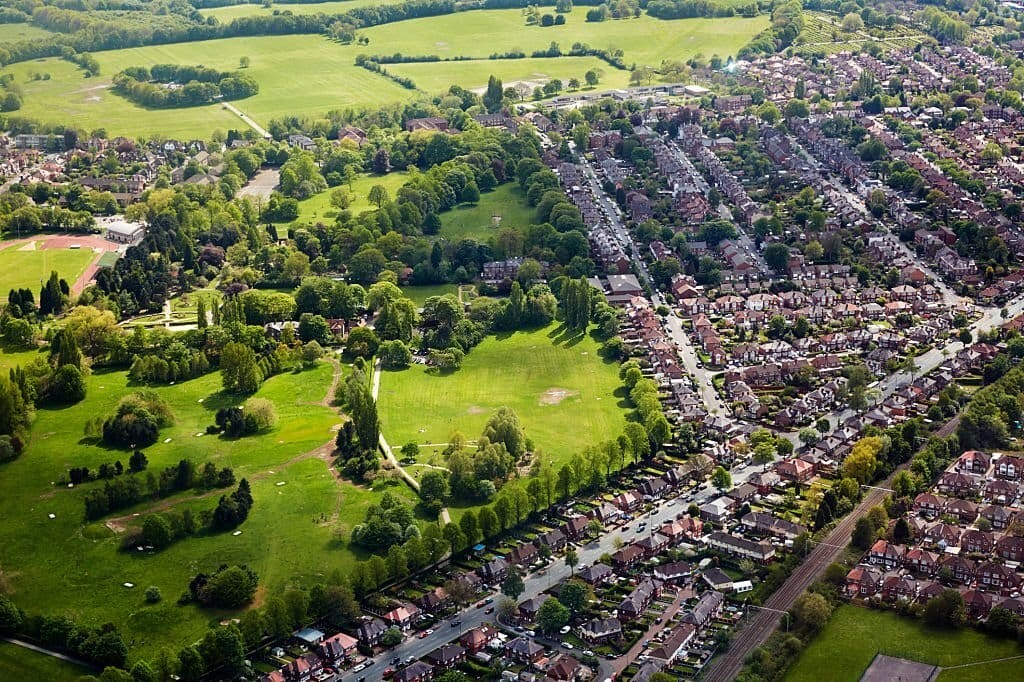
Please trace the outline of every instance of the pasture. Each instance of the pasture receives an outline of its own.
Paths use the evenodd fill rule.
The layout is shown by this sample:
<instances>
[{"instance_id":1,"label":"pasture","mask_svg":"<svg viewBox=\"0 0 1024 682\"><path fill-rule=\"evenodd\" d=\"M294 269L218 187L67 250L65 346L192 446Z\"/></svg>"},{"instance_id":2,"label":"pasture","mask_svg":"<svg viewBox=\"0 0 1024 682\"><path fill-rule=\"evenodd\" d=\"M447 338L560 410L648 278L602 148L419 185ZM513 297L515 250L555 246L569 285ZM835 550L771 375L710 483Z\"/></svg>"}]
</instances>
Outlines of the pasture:
<instances>
[{"instance_id":1,"label":"pasture","mask_svg":"<svg viewBox=\"0 0 1024 682\"><path fill-rule=\"evenodd\" d=\"M475 205L461 204L441 214L442 223L441 236L453 242L468 238L484 243L504 229L524 230L528 225L536 221L536 212L527 202L524 194L516 183L512 182L498 186L494 191L482 193L479 203ZM500 216L500 220L496 228L494 216Z\"/></svg>"},{"instance_id":2,"label":"pasture","mask_svg":"<svg viewBox=\"0 0 1024 682\"><path fill-rule=\"evenodd\" d=\"M59 276L70 284L74 283L97 256L91 249L41 248L42 242L38 240L0 244L0 300L6 301L8 292L13 288L30 288L38 300L39 290L52 271L57 271Z\"/></svg>"},{"instance_id":3,"label":"pasture","mask_svg":"<svg viewBox=\"0 0 1024 682\"><path fill-rule=\"evenodd\" d=\"M786 675L786 682L821 681L823 670L829 670L829 679L838 682L859 680L877 653L945 667L1020 655L1022 651L1013 640L991 638L970 628L951 630L929 628L918 620L900 617L889 611L877 611L843 604L836 610L827 626L806 648ZM985 666L953 669L942 673L939 678L944 682L979 679L1001 679L997 677L980 677L974 674ZM1021 663L1017 661L1015 670L1019 671Z\"/></svg>"},{"instance_id":4,"label":"pasture","mask_svg":"<svg viewBox=\"0 0 1024 682\"><path fill-rule=\"evenodd\" d=\"M478 439L487 420L503 405L515 410L528 436L545 455L560 463L586 447L620 435L626 423L626 406L622 394L617 365L598 356L599 344L589 336L566 340L559 325L553 323L546 328L488 337L468 354L461 370L445 375L419 364L401 371L384 371L377 403L383 432L390 444L396 448L409 441L419 443L424 457L444 447L424 447L425 443L446 444L451 433L459 430L468 440Z\"/></svg>"},{"instance_id":5,"label":"pasture","mask_svg":"<svg viewBox=\"0 0 1024 682\"><path fill-rule=\"evenodd\" d=\"M146 513L182 505L195 510L212 509L223 491L192 491L118 511L97 522L83 524L83 498L88 490L104 484L94 481L69 489L54 484L70 466L98 467L102 462L126 461L127 453L81 439L86 419L109 413L120 397L130 390L125 372L94 372L88 379L88 396L81 404L61 409L39 408L28 447L19 459L3 465L0 490L8 510L0 520L0 575L19 606L33 613L64 613L95 623L114 621L145 658L164 645L178 646L201 636L211 618L225 614L176 604L193 574L227 563L247 563L259 573L261 588L276 591L293 582L308 583L332 570L350 565L357 555L334 535L346 535L378 492L338 479L328 469L324 455L339 417L322 403L335 369L326 362L299 374L286 373L267 380L257 394L276 403L280 423L270 432L237 440L201 435L219 407L238 403L235 397L221 394L219 372L156 390L171 406L176 423L160 432L161 442L146 449L150 471L156 473L184 458L233 467L237 478L247 477L256 503L240 534L204 534L184 539L158 554L120 550L121 529L139 524ZM142 594L148 585L158 585L165 599L156 604L146 604ZM412 498L406 487L391 488L400 496Z\"/></svg>"},{"instance_id":6,"label":"pasture","mask_svg":"<svg viewBox=\"0 0 1024 682\"><path fill-rule=\"evenodd\" d=\"M140 47L94 53L101 67L101 75L88 79L76 65L53 57L10 65L0 72L11 74L25 93L20 115L49 123L73 121L88 131L105 128L110 135L125 134L152 137L208 137L213 130L244 129L246 124L220 105L154 110L139 107L110 91L112 76L128 66L150 66L160 63L200 64L221 70L237 70L241 57L249 57L250 65L245 71L260 83L259 94L233 103L256 122L265 125L270 119L291 115L315 115L339 108L382 105L408 100L414 94L388 79L353 65L358 54L437 54L443 57L466 56L478 58L467 62L388 65L390 71L413 78L420 89L432 94L446 90L454 82L471 89L484 86L492 73L504 81L582 78L587 70L598 67L605 72L600 87L622 87L629 75L595 58L488 60L490 53L521 49L528 53L558 42L567 51L574 42L585 42L594 47L623 49L627 63L658 65L664 59L686 59L696 54L730 56L768 24L768 17L661 21L647 16L620 21L585 22L582 9L570 14L566 25L549 27L526 26L519 10L477 10L439 17L421 18L369 28L361 33L370 39L369 45L342 45L317 35L257 36ZM265 11L253 4L211 11ZM295 12L299 6L323 11L324 5L280 6ZM333 3L353 7L363 0Z\"/></svg>"}]
</instances>

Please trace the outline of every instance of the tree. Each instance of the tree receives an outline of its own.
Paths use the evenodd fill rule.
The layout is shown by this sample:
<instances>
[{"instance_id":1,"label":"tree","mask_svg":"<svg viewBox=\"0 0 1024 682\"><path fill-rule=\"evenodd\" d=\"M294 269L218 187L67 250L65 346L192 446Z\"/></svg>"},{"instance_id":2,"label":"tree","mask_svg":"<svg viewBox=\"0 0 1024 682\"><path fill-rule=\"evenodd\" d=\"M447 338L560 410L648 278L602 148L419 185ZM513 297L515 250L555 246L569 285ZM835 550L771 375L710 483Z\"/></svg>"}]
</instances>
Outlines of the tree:
<instances>
[{"instance_id":1,"label":"tree","mask_svg":"<svg viewBox=\"0 0 1024 682\"><path fill-rule=\"evenodd\" d=\"M789 259L789 248L783 243L776 242L767 246L764 250L764 259L767 265L778 273L786 272Z\"/></svg>"},{"instance_id":2,"label":"tree","mask_svg":"<svg viewBox=\"0 0 1024 682\"><path fill-rule=\"evenodd\" d=\"M368 200L372 203L376 205L379 210L389 199L389 194L387 188L379 184L375 184L370 188L368 195Z\"/></svg>"},{"instance_id":3,"label":"tree","mask_svg":"<svg viewBox=\"0 0 1024 682\"><path fill-rule=\"evenodd\" d=\"M498 113L503 106L504 90L501 80L492 75L488 79L488 83L487 88L481 98L483 104L489 113Z\"/></svg>"},{"instance_id":4,"label":"tree","mask_svg":"<svg viewBox=\"0 0 1024 682\"><path fill-rule=\"evenodd\" d=\"M854 546L862 550L867 550L872 544L875 538L875 529L869 520L865 517L861 517L857 521L851 536L851 540Z\"/></svg>"},{"instance_id":5,"label":"tree","mask_svg":"<svg viewBox=\"0 0 1024 682\"><path fill-rule=\"evenodd\" d=\"M799 430L798 437L802 444L809 446L817 442L820 438L819 433L814 429L809 427Z\"/></svg>"},{"instance_id":6,"label":"tree","mask_svg":"<svg viewBox=\"0 0 1024 682\"><path fill-rule=\"evenodd\" d=\"M775 450L770 443L759 443L754 449L753 458L754 463L762 465L766 471L768 466L775 458Z\"/></svg>"},{"instance_id":7,"label":"tree","mask_svg":"<svg viewBox=\"0 0 1024 682\"><path fill-rule=\"evenodd\" d=\"M573 579L568 581L563 584L559 592L558 597L559 602L572 612L577 613L581 612L585 606L587 601L590 596L590 590L588 585L582 581Z\"/></svg>"},{"instance_id":8,"label":"tree","mask_svg":"<svg viewBox=\"0 0 1024 682\"><path fill-rule=\"evenodd\" d=\"M450 495L450 491L448 477L443 471L432 469L424 473L420 481L420 488L419 493L421 498L427 503L437 502L443 504L447 501Z\"/></svg>"},{"instance_id":9,"label":"tree","mask_svg":"<svg viewBox=\"0 0 1024 682\"><path fill-rule=\"evenodd\" d=\"M380 642L382 647L389 648L396 646L402 642L404 638L402 631L397 627L392 626L382 636Z\"/></svg>"},{"instance_id":10,"label":"tree","mask_svg":"<svg viewBox=\"0 0 1024 682\"><path fill-rule=\"evenodd\" d=\"M173 540L173 533L170 524L163 515L158 513L148 515L144 518L142 529L143 538L147 544L151 545L157 550L162 549L170 545Z\"/></svg>"},{"instance_id":11,"label":"tree","mask_svg":"<svg viewBox=\"0 0 1024 682\"><path fill-rule=\"evenodd\" d=\"M827 599L819 593L804 593L797 601L795 605L795 614L798 622L809 627L816 632L820 631L828 622L831 616L832 608Z\"/></svg>"},{"instance_id":12,"label":"tree","mask_svg":"<svg viewBox=\"0 0 1024 682\"><path fill-rule=\"evenodd\" d=\"M56 402L64 404L71 404L78 403L86 397L86 383L81 371L74 364L64 364L54 374L48 395Z\"/></svg>"},{"instance_id":13,"label":"tree","mask_svg":"<svg viewBox=\"0 0 1024 682\"><path fill-rule=\"evenodd\" d=\"M510 599L515 600L522 594L525 588L522 578L517 569L513 566L509 571L501 584L501 593L509 597Z\"/></svg>"},{"instance_id":14,"label":"tree","mask_svg":"<svg viewBox=\"0 0 1024 682\"><path fill-rule=\"evenodd\" d=\"M258 365L255 354L249 346L235 342L230 342L222 348L220 363L223 387L226 392L252 394L258 389L264 378L263 374Z\"/></svg>"},{"instance_id":15,"label":"tree","mask_svg":"<svg viewBox=\"0 0 1024 682\"><path fill-rule=\"evenodd\" d=\"M587 71L584 76L584 78L588 86L593 87L597 85L600 80L600 76L597 70L593 69Z\"/></svg>"},{"instance_id":16,"label":"tree","mask_svg":"<svg viewBox=\"0 0 1024 682\"><path fill-rule=\"evenodd\" d=\"M843 476L852 478L862 485L871 483L878 466L877 454L881 451L883 444L882 438L877 436L871 436L860 439L853 447L843 464Z\"/></svg>"},{"instance_id":17,"label":"tree","mask_svg":"<svg viewBox=\"0 0 1024 682\"><path fill-rule=\"evenodd\" d=\"M731 474L727 470L720 466L712 472L711 479L712 484L718 489L724 491L732 486Z\"/></svg>"},{"instance_id":18,"label":"tree","mask_svg":"<svg viewBox=\"0 0 1024 682\"><path fill-rule=\"evenodd\" d=\"M587 524L586 530L588 535L593 538L599 537L604 530L603 525L600 520L596 518L592 518Z\"/></svg>"},{"instance_id":19,"label":"tree","mask_svg":"<svg viewBox=\"0 0 1024 682\"><path fill-rule=\"evenodd\" d=\"M239 68L244 69L250 67L250 58L247 56L241 56L239 60Z\"/></svg>"},{"instance_id":20,"label":"tree","mask_svg":"<svg viewBox=\"0 0 1024 682\"><path fill-rule=\"evenodd\" d=\"M485 539L489 539L495 537L501 529L498 521L497 516L491 507L485 506L480 509L478 515L478 521L481 533Z\"/></svg>"},{"instance_id":21,"label":"tree","mask_svg":"<svg viewBox=\"0 0 1024 682\"><path fill-rule=\"evenodd\" d=\"M551 635L556 633L569 622L570 612L564 605L554 598L549 598L542 604L537 616L537 623L541 631L546 634Z\"/></svg>"},{"instance_id":22,"label":"tree","mask_svg":"<svg viewBox=\"0 0 1024 682\"><path fill-rule=\"evenodd\" d=\"M569 567L571 571L571 575L574 575L574 570L575 566L579 564L579 559L577 551L573 548L570 547L566 552L565 557L565 564Z\"/></svg>"},{"instance_id":23,"label":"tree","mask_svg":"<svg viewBox=\"0 0 1024 682\"><path fill-rule=\"evenodd\" d=\"M864 29L864 20L858 13L850 12L844 16L841 22L841 27L844 32L850 33L860 31Z\"/></svg>"},{"instance_id":24,"label":"tree","mask_svg":"<svg viewBox=\"0 0 1024 682\"><path fill-rule=\"evenodd\" d=\"M924 620L935 627L955 627L963 624L966 619L966 611L963 598L959 591L952 589L946 589L938 596L930 600L925 607L924 614Z\"/></svg>"}]
</instances>

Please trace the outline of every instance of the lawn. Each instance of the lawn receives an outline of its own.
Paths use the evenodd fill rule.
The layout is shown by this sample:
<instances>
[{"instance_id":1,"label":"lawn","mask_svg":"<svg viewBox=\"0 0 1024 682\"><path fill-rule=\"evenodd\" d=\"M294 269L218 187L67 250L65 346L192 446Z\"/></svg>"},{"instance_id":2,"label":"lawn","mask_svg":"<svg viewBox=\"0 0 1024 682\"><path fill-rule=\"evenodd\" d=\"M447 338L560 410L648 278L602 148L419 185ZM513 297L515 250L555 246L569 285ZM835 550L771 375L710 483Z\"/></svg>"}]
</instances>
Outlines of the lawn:
<instances>
[{"instance_id":1,"label":"lawn","mask_svg":"<svg viewBox=\"0 0 1024 682\"><path fill-rule=\"evenodd\" d=\"M501 185L492 192L482 193L479 203L475 205L463 204L441 214L442 223L441 236L453 242L468 238L484 243L492 236L496 236L501 229L510 228L523 230L536 219L536 211L529 206L521 189L514 182ZM495 227L494 216L501 216L499 227Z\"/></svg>"},{"instance_id":2,"label":"lawn","mask_svg":"<svg viewBox=\"0 0 1024 682\"><path fill-rule=\"evenodd\" d=\"M932 630L916 620L902 618L889 611L875 611L844 604L837 609L826 628L803 652L785 678L789 682L816 682L822 679L822 671L828 670L832 682L857 682L877 653L942 666L949 666L1019 655L1021 650L1014 641L990 638L972 629L952 630ZM966 668L943 674L942 681L954 680L983 679L960 676L975 668ZM997 676L984 679L1002 679ZM1021 669L1018 661L1017 672Z\"/></svg>"},{"instance_id":3,"label":"lawn","mask_svg":"<svg viewBox=\"0 0 1024 682\"><path fill-rule=\"evenodd\" d=\"M186 457L198 463L213 461L250 480L256 504L240 535L218 534L186 538L159 554L119 551L120 537L101 522L83 525L82 516L84 493L102 483L88 483L69 490L52 484L69 466L90 466L126 458L126 452L110 450L81 439L86 419L109 413L121 395L129 389L125 372L96 372L88 378L89 395L82 403L65 409L38 409L27 451L17 460L3 465L0 488L6 511L0 520L0 571L13 597L21 607L32 613L67 613L91 623L115 622L145 658L165 644L178 647L201 636L211 618L223 614L175 605L192 575L225 563L247 563L259 573L261 586L275 592L291 581L303 583L350 564L357 555L335 539L335 532L346 533L362 519L366 507L377 493L334 478L323 460L310 453L331 440L338 416L321 404L333 374L333 366L323 363L300 374L283 374L267 380L257 394L276 403L280 424L269 433L237 440L198 435L212 421L217 408L237 401L221 393L218 373L156 390L170 403L176 423L159 434L165 441L145 449L153 473ZM196 510L213 508L220 490L204 496L196 490L167 501L169 505L185 505ZM155 503L147 502L107 517L125 516L129 525L138 524ZM145 604L142 593L149 584L159 586L165 599L156 605ZM404 487L393 488L402 497L412 497Z\"/></svg>"},{"instance_id":4,"label":"lawn","mask_svg":"<svg viewBox=\"0 0 1024 682\"><path fill-rule=\"evenodd\" d=\"M427 299L434 296L442 296L448 294L458 297L458 285L454 284L443 284L439 285L407 286L402 288L403 295L413 301L417 307L422 307Z\"/></svg>"},{"instance_id":5,"label":"lawn","mask_svg":"<svg viewBox=\"0 0 1024 682\"><path fill-rule=\"evenodd\" d=\"M0 24L0 43L11 43L23 41L46 39L54 34L50 30L27 23L10 23L8 24Z\"/></svg>"},{"instance_id":6,"label":"lawn","mask_svg":"<svg viewBox=\"0 0 1024 682\"><path fill-rule=\"evenodd\" d=\"M452 83L468 89L480 90L485 87L491 74L497 77L507 86L518 81L541 84L558 77L566 86L570 78L576 78L583 82L586 71L600 68L604 73L597 89L621 88L628 85L629 72L615 69L595 57L563 57L555 59L528 58L513 60L493 60L483 59L452 62L395 64L386 66L389 71L412 79L420 89L430 93L445 92Z\"/></svg>"},{"instance_id":7,"label":"lawn","mask_svg":"<svg viewBox=\"0 0 1024 682\"><path fill-rule=\"evenodd\" d=\"M403 171L396 171L383 176L368 174L360 176L353 181L351 190L355 198L349 208L355 215L377 207L368 200L369 191L372 187L379 184L385 187L392 198L406 181L408 175ZM330 204L331 193L335 188L329 188L326 191L299 202L299 222L305 222L314 223L327 220L332 223L338 210Z\"/></svg>"},{"instance_id":8,"label":"lawn","mask_svg":"<svg viewBox=\"0 0 1024 682\"><path fill-rule=\"evenodd\" d=\"M599 345L590 336L568 342L560 334L560 327L554 324L540 330L489 337L467 355L463 367L455 373L442 375L421 365L383 374L378 402L383 434L395 448L409 441L420 443L446 443L453 430L474 441L480 434L488 418L503 406L511 407L518 415L528 436L545 455L561 462L590 445L618 436L624 428L626 412L623 400L615 395L621 386L616 362L605 362L598 354ZM433 448L422 448L426 457Z\"/></svg>"},{"instance_id":9,"label":"lawn","mask_svg":"<svg viewBox=\"0 0 1024 682\"><path fill-rule=\"evenodd\" d=\"M938 682L992 682L996 680L1009 680L1020 679L1024 665L1024 659L1018 657L1016 659L995 661L988 663L980 663L963 667L943 670L937 678Z\"/></svg>"},{"instance_id":10,"label":"lawn","mask_svg":"<svg viewBox=\"0 0 1024 682\"><path fill-rule=\"evenodd\" d=\"M30 680L77 680L81 675L91 674L91 671L76 665L5 642L0 642L0 679L9 680L23 679Z\"/></svg>"},{"instance_id":11,"label":"lawn","mask_svg":"<svg viewBox=\"0 0 1024 682\"><path fill-rule=\"evenodd\" d=\"M505 52L516 48L528 54L548 48L551 42L557 42L565 52L577 41L597 48L617 48L624 51L626 62L657 66L665 59L685 60L695 54L732 56L756 34L767 27L769 22L767 15L751 18L661 20L644 15L638 18L600 22L585 22L585 8L577 8L562 26L540 27L526 25L521 9L493 10L477 10L368 28L359 33L370 38L370 44L360 49L374 54L437 55L442 57L465 56L487 59L494 52ZM613 69L606 64L604 69L609 75Z\"/></svg>"},{"instance_id":12,"label":"lawn","mask_svg":"<svg viewBox=\"0 0 1024 682\"><path fill-rule=\"evenodd\" d=\"M0 300L6 301L8 292L13 288L30 288L37 298L41 285L55 269L70 285L74 283L97 255L90 249L42 249L24 250L25 244L14 244L0 250ZM40 242L33 242L38 246Z\"/></svg>"}]
</instances>

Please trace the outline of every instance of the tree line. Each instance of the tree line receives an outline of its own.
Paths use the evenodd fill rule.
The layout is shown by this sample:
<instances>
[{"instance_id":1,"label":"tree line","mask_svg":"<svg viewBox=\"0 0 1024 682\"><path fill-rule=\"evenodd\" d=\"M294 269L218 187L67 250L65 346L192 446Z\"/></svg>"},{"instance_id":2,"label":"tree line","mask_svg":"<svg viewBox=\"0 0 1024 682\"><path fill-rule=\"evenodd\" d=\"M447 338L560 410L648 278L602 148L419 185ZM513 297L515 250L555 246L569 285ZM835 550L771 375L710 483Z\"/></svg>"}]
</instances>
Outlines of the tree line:
<instances>
[{"instance_id":1,"label":"tree line","mask_svg":"<svg viewBox=\"0 0 1024 682\"><path fill-rule=\"evenodd\" d=\"M259 85L253 77L243 74L223 72L199 66L160 64L148 69L144 67L129 67L116 74L113 78L114 90L136 104L153 108L168 108L204 105L219 99L230 100L240 99L258 94Z\"/></svg>"}]
</instances>

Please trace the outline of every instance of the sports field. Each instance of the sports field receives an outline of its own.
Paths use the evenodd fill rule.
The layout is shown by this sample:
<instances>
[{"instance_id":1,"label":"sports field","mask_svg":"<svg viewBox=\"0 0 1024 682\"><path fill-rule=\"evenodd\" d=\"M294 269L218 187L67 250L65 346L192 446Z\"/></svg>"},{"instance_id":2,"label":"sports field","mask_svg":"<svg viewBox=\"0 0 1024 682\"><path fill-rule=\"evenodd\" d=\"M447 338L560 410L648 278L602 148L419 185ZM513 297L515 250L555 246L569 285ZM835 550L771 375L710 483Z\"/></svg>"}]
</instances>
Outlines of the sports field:
<instances>
[{"instance_id":1,"label":"sports field","mask_svg":"<svg viewBox=\"0 0 1024 682\"><path fill-rule=\"evenodd\" d=\"M516 411L529 438L550 458L561 462L590 445L621 435L626 421L625 403L614 394L621 387L616 363L605 362L598 354L598 345L590 336L566 343L556 323L540 330L489 337L467 355L462 369L450 374L439 374L419 364L405 370L383 372L378 402L383 434L395 448L407 442L446 443L453 430L473 441L480 435L488 418L504 405Z\"/></svg>"},{"instance_id":2,"label":"sports field","mask_svg":"<svg viewBox=\"0 0 1024 682\"><path fill-rule=\"evenodd\" d=\"M161 442L146 449L150 471L157 472L187 456L197 463L212 461L251 481L255 505L239 536L221 534L188 538L157 554L119 551L120 536L111 529L134 525L156 505L186 505L196 511L215 507L219 490L196 500L197 491L123 510L96 523L82 525L84 494L103 483L95 482L68 489L51 484L71 466L91 466L126 458L127 454L82 441L82 428L87 418L108 413L128 389L126 372L94 372L88 379L88 397L69 409L38 409L27 451L17 460L3 465L0 489L6 511L0 519L0 574L19 606L33 613L66 613L92 623L115 622L130 640L135 638L140 656L149 657L164 643L178 647L201 636L211 619L224 614L175 604L193 574L227 563L247 563L258 572L261 586L276 591L292 581L308 583L332 569L349 565L357 555L333 539L337 530L348 532L379 493L335 479L316 452L331 439L339 417L321 403L330 385L334 369L326 362L300 374L284 374L269 379L256 394L276 403L280 425L266 434L234 440L199 435L212 422L217 409L237 401L221 394L219 373L156 390L170 403L176 423L160 432ZM157 604L146 604L142 592L150 585L159 586L165 599ZM412 497L405 487L394 487L399 496Z\"/></svg>"},{"instance_id":3,"label":"sports field","mask_svg":"<svg viewBox=\"0 0 1024 682\"><path fill-rule=\"evenodd\" d=\"M73 284L97 255L90 249L42 248L42 240L5 245L0 244L0 300L5 301L11 288L30 288L38 299L39 290L52 271L57 271L60 277Z\"/></svg>"},{"instance_id":4,"label":"sports field","mask_svg":"<svg viewBox=\"0 0 1024 682\"><path fill-rule=\"evenodd\" d=\"M524 194L517 184L513 182L501 185L491 192L482 193L479 203L475 205L460 205L441 214L442 223L441 236L453 242L468 238L483 242L496 235L503 229L509 228L523 230L530 224L536 221L536 211L528 205ZM495 216L500 216L500 220L496 221Z\"/></svg>"},{"instance_id":5,"label":"sports field","mask_svg":"<svg viewBox=\"0 0 1024 682\"><path fill-rule=\"evenodd\" d=\"M786 682L819 682L827 669L830 682L857 682L877 653L945 667L1022 655L1020 647L1012 640L990 638L972 629L950 630L929 628L918 620L902 618L893 613L843 605L837 609L825 629L802 653L785 678ZM944 671L939 678L943 682L1006 679L998 676L999 666L992 664L985 666L960 668ZM990 668L994 676L977 676L983 668ZM1014 669L1019 673L1023 661L1018 660Z\"/></svg>"}]
</instances>

